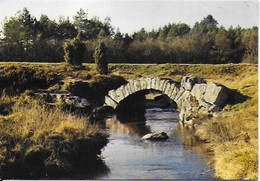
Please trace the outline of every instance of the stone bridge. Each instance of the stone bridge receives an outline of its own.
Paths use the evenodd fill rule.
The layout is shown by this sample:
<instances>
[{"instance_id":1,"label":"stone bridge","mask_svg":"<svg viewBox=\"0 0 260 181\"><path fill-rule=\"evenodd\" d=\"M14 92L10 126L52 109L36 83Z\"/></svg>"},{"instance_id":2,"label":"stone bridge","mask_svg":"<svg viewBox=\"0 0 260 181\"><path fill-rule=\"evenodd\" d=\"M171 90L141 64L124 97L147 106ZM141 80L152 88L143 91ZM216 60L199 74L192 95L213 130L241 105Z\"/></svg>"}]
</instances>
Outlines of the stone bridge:
<instances>
[{"instance_id":1,"label":"stone bridge","mask_svg":"<svg viewBox=\"0 0 260 181\"><path fill-rule=\"evenodd\" d=\"M198 114L205 113L210 113L217 112L227 103L229 89L222 85L213 83L211 82L207 83L204 79L197 77L192 77L186 76L181 79L181 82L176 82L169 79L165 79L157 77L152 78L150 77L142 77L137 79L133 79L129 80L127 84L123 85L115 90L110 90L105 98L105 104L112 107L116 110L119 103L130 95L143 90L157 90L168 96L171 99L177 103L178 109L180 112L180 119L183 123L190 124L194 124L195 119Z\"/></svg>"}]
</instances>

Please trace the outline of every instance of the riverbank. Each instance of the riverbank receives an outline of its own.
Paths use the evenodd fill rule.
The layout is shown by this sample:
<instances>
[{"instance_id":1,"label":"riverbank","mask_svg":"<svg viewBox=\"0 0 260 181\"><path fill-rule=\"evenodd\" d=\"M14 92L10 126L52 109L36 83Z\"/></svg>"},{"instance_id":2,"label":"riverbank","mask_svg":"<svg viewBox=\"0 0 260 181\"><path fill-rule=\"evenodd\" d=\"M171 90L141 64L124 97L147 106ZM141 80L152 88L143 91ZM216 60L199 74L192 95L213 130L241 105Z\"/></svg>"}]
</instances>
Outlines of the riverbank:
<instances>
[{"instance_id":1,"label":"riverbank","mask_svg":"<svg viewBox=\"0 0 260 181\"><path fill-rule=\"evenodd\" d=\"M59 67L50 65L38 66L23 65L17 64L9 64L4 67L1 63L0 68L0 79L1 83L0 88L1 92L0 101L0 175L1 179L30 179L49 178L47 179L62 178L68 176L72 176L76 173L81 172L88 173L85 171L103 164L99 157L101 150L108 142L108 134L100 130L99 125L90 121L88 116L73 111L71 106L65 104L65 102L61 104L57 100L55 104L49 104L46 97L41 92L45 93L58 91L61 96L65 91L61 90L66 86L71 84L65 81L69 76L71 81L74 78L87 76L90 74L85 74L84 68L74 67L67 67L63 65ZM83 69L82 74L78 73Z\"/></svg>"},{"instance_id":2,"label":"riverbank","mask_svg":"<svg viewBox=\"0 0 260 181\"><path fill-rule=\"evenodd\" d=\"M80 117L64 111L57 107L51 109L42 99L33 99L28 90L19 97L10 97L3 95L0 100L7 102L13 100L12 113L5 116L0 116L0 158L1 178L6 179L27 179L50 178L57 178L76 173L81 170L93 167L97 164L98 156L102 147L108 143L108 135L101 131L97 124L91 124L87 117Z\"/></svg>"},{"instance_id":3,"label":"riverbank","mask_svg":"<svg viewBox=\"0 0 260 181\"><path fill-rule=\"evenodd\" d=\"M212 156L211 162L215 170L216 177L222 179L254 179L258 178L258 70L257 65L242 64L214 65L179 65L163 64L161 65L131 65L112 66L112 68L115 73L125 77L130 78L141 75L144 76L157 76L169 78L178 81L185 75L191 75L200 76L210 83L210 81L222 84L231 89L234 89L250 98L248 100L242 103L234 105L226 105L223 109L215 118L204 118L200 123L196 125L195 135L196 139L201 141L206 146L207 150Z\"/></svg>"},{"instance_id":4,"label":"riverbank","mask_svg":"<svg viewBox=\"0 0 260 181\"><path fill-rule=\"evenodd\" d=\"M28 89L35 91L42 89L52 92L65 93L69 91L87 98L95 96L98 90L102 89L101 94L97 94L99 98L107 90L118 87L127 79L144 76L169 78L178 82L184 75L192 75L199 76L210 82L220 83L231 89L235 89L245 95L251 98L240 104L225 106L222 112L212 119L207 118L201 121L201 124L197 124L195 134L196 138L204 144L212 155L213 165L217 178L226 179L244 179L242 178L256 179L258 171L258 112L258 72L257 65L244 64L212 65L180 65L176 64L144 65L138 65L113 64L109 65L110 72L110 76L100 76L95 70L95 66L89 64L78 67L70 67L63 64L56 65L48 64L26 64L0 63L0 80L1 82L0 89L8 93L6 97L2 95L0 106L2 109L0 114L5 115L2 123L11 118L13 114L12 107L17 103L14 97L19 95ZM13 97L9 100L9 96ZM78 129L73 129L77 132Z\"/></svg>"}]
</instances>

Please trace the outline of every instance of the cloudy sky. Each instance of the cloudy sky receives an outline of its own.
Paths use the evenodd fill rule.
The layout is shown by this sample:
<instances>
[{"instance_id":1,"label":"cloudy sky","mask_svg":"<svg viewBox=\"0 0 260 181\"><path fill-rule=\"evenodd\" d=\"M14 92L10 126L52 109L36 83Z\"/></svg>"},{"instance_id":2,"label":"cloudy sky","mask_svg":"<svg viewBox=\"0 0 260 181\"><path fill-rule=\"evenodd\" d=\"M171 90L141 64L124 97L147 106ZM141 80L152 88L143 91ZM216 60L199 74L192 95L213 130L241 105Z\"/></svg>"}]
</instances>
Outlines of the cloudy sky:
<instances>
[{"instance_id":1,"label":"cloudy sky","mask_svg":"<svg viewBox=\"0 0 260 181\"><path fill-rule=\"evenodd\" d=\"M0 0L0 22L2 22L6 16L9 17L15 15L17 11L21 10L26 6L31 13L35 18L39 18L41 14L46 14L51 19L57 19L61 16L70 17L70 20L81 7L88 13L88 17L98 16L102 20L108 16L111 18L111 23L115 28L119 27L120 31L124 33L132 33L143 27L147 30L156 29L166 24L175 22L176 23L180 22L188 24L192 27L197 21L200 21L210 13L218 22L220 27L222 25L227 28L231 26L235 27L238 25L245 28L254 26L258 26L259 21L259 17L258 13L259 9L257 0L237 1L223 1L225 0L217 1L208 0L200 1L191 1L183 0L181 1L171 0L101 0L26 0Z\"/></svg>"}]
</instances>

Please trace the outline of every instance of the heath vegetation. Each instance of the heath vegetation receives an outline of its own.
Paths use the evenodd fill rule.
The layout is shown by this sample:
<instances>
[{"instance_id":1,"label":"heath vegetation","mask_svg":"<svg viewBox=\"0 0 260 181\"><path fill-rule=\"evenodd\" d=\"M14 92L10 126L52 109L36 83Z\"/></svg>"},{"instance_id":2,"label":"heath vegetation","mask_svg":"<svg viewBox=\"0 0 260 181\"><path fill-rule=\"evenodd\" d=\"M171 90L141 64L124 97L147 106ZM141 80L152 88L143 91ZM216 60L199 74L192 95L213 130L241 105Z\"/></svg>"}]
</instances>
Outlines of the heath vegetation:
<instances>
[{"instance_id":1,"label":"heath vegetation","mask_svg":"<svg viewBox=\"0 0 260 181\"><path fill-rule=\"evenodd\" d=\"M6 83L1 85L2 95L0 99L1 113L1 167L11 168L11 164L15 167L20 164L25 164L27 159L36 156L40 154L43 159L40 168L37 167L33 169L41 169L49 165L57 165L53 168L63 167L67 169L72 168L73 163L65 159L61 159L61 155L65 154L75 145L79 146L79 141L87 144L91 136L100 136L102 143L106 143L106 136L100 132L97 125L91 125L86 118L80 118L62 111L59 108L51 109L40 101L32 100L30 92L20 95L27 87L33 91L44 88L50 91L70 91L78 95L90 98L96 95L96 100L103 95L110 89L116 88L125 83L125 80L142 76L158 76L180 81L181 77L185 75L193 75L202 77L207 80L222 84L231 89L235 89L244 95L250 98L244 102L239 104L225 106L222 112L213 118L205 118L196 126L195 137L204 143L208 152L211 156L211 162L216 173L216 177L224 179L241 179L245 178L256 179L258 171L258 80L257 65L251 64L231 65L181 65L177 64L143 65L110 64L108 67L110 72L109 76L100 76L96 70L95 65L70 66L63 65L37 64L32 65L26 64L4 63L0 65L0 78ZM42 86L37 88L33 83L38 81L42 82ZM54 147L55 140L61 142L60 147ZM12 85L15 85L17 90L11 89ZM60 153L62 146L65 153ZM71 153L78 155L78 151ZM102 103L102 99L96 102ZM101 89L100 94L96 93Z\"/></svg>"},{"instance_id":2,"label":"heath vegetation","mask_svg":"<svg viewBox=\"0 0 260 181\"><path fill-rule=\"evenodd\" d=\"M0 158L1 178L24 178L55 177L73 173L83 167L88 168L94 165L102 147L107 143L107 135L99 130L101 129L95 124L91 124L86 117L79 117L63 111L57 107L51 109L42 99L34 99L30 96L31 92L27 91L18 98L4 97L0 99L16 99L10 114L5 116L0 116Z\"/></svg>"}]
</instances>

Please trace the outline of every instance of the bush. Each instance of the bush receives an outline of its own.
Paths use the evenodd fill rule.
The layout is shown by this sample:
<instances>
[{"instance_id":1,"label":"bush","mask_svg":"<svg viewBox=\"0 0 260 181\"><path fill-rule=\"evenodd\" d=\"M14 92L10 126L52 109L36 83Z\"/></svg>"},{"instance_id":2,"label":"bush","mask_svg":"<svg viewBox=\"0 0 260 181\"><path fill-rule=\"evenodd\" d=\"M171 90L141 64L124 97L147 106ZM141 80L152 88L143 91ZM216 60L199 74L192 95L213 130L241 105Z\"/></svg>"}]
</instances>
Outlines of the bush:
<instances>
[{"instance_id":1,"label":"bush","mask_svg":"<svg viewBox=\"0 0 260 181\"><path fill-rule=\"evenodd\" d=\"M85 44L80 41L79 34L77 37L64 43L64 47L63 45L65 56L64 54L64 59L66 63L73 65L81 65L83 63L85 50Z\"/></svg>"},{"instance_id":2,"label":"bush","mask_svg":"<svg viewBox=\"0 0 260 181\"><path fill-rule=\"evenodd\" d=\"M94 55L93 55L95 60L96 68L97 66L97 71L101 74L107 74L108 70L108 65L106 53L106 47L103 41L101 41L95 49Z\"/></svg>"}]
</instances>

